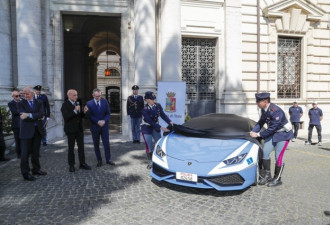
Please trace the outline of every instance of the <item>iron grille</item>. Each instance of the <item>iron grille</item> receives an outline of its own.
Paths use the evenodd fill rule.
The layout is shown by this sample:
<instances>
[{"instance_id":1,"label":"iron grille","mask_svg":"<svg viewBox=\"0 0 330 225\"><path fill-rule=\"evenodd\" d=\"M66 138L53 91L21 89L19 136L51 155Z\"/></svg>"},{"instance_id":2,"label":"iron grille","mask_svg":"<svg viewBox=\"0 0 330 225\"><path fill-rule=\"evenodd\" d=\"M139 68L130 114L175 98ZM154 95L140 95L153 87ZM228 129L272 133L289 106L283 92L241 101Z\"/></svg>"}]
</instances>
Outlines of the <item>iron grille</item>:
<instances>
[{"instance_id":1,"label":"iron grille","mask_svg":"<svg viewBox=\"0 0 330 225\"><path fill-rule=\"evenodd\" d=\"M182 38L182 80L186 82L187 91L187 98L190 100L215 100L215 46L216 42L215 39L208 39L186 38Z\"/></svg>"},{"instance_id":2,"label":"iron grille","mask_svg":"<svg viewBox=\"0 0 330 225\"><path fill-rule=\"evenodd\" d=\"M301 66L301 39L295 38L279 37L278 42L278 69L277 86L278 98L300 98L300 88Z\"/></svg>"}]
</instances>

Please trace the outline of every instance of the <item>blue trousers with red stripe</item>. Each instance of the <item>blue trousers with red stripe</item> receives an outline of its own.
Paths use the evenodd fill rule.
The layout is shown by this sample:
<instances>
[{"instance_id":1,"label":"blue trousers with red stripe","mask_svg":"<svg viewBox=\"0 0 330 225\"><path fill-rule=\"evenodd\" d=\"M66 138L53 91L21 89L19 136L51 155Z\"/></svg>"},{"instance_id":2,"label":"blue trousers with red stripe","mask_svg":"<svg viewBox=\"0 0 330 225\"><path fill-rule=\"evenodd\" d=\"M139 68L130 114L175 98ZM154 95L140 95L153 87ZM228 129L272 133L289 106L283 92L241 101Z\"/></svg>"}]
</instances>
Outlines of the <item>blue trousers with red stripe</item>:
<instances>
[{"instance_id":1,"label":"blue trousers with red stripe","mask_svg":"<svg viewBox=\"0 0 330 225\"><path fill-rule=\"evenodd\" d=\"M282 162L284 153L288 145L289 141L287 140L288 141L273 142L273 135L270 136L265 139L265 141L263 147L263 159L270 159L270 155L273 149L275 148L275 155L276 165L278 166L282 166Z\"/></svg>"}]
</instances>

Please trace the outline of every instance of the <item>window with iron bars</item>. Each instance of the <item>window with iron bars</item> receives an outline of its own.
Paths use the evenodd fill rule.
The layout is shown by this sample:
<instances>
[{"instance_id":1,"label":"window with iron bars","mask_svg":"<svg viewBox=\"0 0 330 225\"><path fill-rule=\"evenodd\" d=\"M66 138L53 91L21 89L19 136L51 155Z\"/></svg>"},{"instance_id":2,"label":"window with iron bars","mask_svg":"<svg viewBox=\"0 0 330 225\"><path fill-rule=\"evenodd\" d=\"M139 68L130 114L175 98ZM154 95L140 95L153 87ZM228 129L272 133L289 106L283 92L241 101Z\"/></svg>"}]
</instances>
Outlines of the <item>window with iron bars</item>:
<instances>
[{"instance_id":1,"label":"window with iron bars","mask_svg":"<svg viewBox=\"0 0 330 225\"><path fill-rule=\"evenodd\" d=\"M277 81L277 92L278 98L300 98L301 68L301 38L283 37L278 37L278 58Z\"/></svg>"},{"instance_id":2,"label":"window with iron bars","mask_svg":"<svg viewBox=\"0 0 330 225\"><path fill-rule=\"evenodd\" d=\"M182 38L182 80L186 82L186 88L187 98L190 100L215 100L215 50L216 40L214 39Z\"/></svg>"}]
</instances>

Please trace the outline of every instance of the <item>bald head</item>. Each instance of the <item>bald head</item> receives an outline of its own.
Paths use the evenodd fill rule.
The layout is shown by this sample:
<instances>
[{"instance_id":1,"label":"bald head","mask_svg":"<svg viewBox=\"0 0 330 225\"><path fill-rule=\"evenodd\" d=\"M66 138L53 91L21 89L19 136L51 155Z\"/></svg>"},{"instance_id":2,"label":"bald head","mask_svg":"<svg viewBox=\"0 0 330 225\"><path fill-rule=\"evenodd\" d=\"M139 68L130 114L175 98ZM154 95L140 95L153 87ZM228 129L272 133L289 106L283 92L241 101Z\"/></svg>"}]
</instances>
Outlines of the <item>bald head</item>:
<instances>
[{"instance_id":1,"label":"bald head","mask_svg":"<svg viewBox=\"0 0 330 225\"><path fill-rule=\"evenodd\" d=\"M29 100L33 100L34 92L33 88L29 86L28 86L23 89L24 96L25 94L25 99L29 101Z\"/></svg>"},{"instance_id":2,"label":"bald head","mask_svg":"<svg viewBox=\"0 0 330 225\"><path fill-rule=\"evenodd\" d=\"M73 102L77 101L78 96L77 91L73 89L69 89L67 92L68 99Z\"/></svg>"}]
</instances>

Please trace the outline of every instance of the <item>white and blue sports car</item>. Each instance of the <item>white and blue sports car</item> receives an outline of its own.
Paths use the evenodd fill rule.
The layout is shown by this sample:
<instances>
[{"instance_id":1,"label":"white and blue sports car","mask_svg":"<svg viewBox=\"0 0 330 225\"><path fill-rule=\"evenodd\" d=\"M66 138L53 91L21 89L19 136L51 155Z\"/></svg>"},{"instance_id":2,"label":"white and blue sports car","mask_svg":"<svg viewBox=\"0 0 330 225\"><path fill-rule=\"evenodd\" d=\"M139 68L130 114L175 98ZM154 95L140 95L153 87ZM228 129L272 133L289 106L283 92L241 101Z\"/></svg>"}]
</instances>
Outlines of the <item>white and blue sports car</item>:
<instances>
[{"instance_id":1,"label":"white and blue sports car","mask_svg":"<svg viewBox=\"0 0 330 225\"><path fill-rule=\"evenodd\" d=\"M209 114L203 116L197 117L190 120L182 125L174 125L173 131L159 140L156 144L153 152L152 161L152 168L150 173L153 178L159 181L163 181L178 185L198 188L215 189L219 191L238 190L244 189L258 182L258 163L261 146L258 141L250 137L249 133L252 129L256 122L250 119L231 114Z\"/></svg>"}]
</instances>

